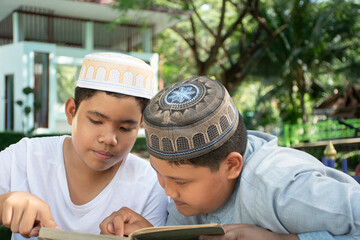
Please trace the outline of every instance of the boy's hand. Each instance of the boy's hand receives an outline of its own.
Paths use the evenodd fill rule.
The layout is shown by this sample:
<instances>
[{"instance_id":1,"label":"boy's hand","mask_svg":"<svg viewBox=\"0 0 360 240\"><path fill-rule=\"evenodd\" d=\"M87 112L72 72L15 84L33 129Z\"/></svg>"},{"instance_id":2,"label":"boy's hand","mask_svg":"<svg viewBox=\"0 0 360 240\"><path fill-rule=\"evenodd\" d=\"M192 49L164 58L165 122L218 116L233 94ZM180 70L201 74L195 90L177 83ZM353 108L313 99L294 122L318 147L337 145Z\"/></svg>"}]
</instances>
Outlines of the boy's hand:
<instances>
[{"instance_id":1,"label":"boy's hand","mask_svg":"<svg viewBox=\"0 0 360 240\"><path fill-rule=\"evenodd\" d=\"M205 240L265 240L263 239L270 240L300 240L296 234L278 234L254 225L242 224L231 224L229 225L224 225L225 235L207 236L202 236L198 239Z\"/></svg>"},{"instance_id":2,"label":"boy's hand","mask_svg":"<svg viewBox=\"0 0 360 240\"><path fill-rule=\"evenodd\" d=\"M118 211L113 213L108 217L104 219L100 226L101 234L116 235L123 237L124 235L128 235L137 230L143 228L149 227L153 227L153 225L140 215L127 207L123 207Z\"/></svg>"},{"instance_id":3,"label":"boy's hand","mask_svg":"<svg viewBox=\"0 0 360 240\"><path fill-rule=\"evenodd\" d=\"M1 217L0 222L7 227L14 233L19 233L25 237L29 237L38 236L40 228L41 227L58 228L53 218L49 208L48 204L43 201L39 198L32 194L25 192L10 192L0 196L0 209Z\"/></svg>"}]
</instances>

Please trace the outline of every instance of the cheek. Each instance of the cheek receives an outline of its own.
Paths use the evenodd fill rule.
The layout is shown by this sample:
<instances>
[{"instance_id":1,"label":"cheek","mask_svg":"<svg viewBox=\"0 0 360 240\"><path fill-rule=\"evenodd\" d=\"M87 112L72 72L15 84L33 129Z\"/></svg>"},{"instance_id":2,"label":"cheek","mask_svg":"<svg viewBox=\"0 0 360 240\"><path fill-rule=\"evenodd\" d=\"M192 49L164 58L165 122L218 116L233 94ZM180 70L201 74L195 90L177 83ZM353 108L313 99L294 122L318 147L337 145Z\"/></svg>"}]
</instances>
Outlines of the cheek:
<instances>
[{"instance_id":1,"label":"cheek","mask_svg":"<svg viewBox=\"0 0 360 240\"><path fill-rule=\"evenodd\" d=\"M92 128L86 124L78 124L74 127L72 127L72 137L76 139L79 144L86 145L89 143L94 143L95 140L96 142L96 136L97 132L96 129Z\"/></svg>"},{"instance_id":2,"label":"cheek","mask_svg":"<svg viewBox=\"0 0 360 240\"><path fill-rule=\"evenodd\" d=\"M157 178L159 183L162 188L164 188L164 180L157 172Z\"/></svg>"},{"instance_id":3,"label":"cheek","mask_svg":"<svg viewBox=\"0 0 360 240\"><path fill-rule=\"evenodd\" d=\"M188 187L183 187L181 190L181 194L182 198L190 204L197 208L202 209L205 207L210 206L217 200L218 194L222 194L213 188L215 187L211 184L205 182L202 184L195 184Z\"/></svg>"},{"instance_id":4,"label":"cheek","mask_svg":"<svg viewBox=\"0 0 360 240\"><path fill-rule=\"evenodd\" d=\"M74 145L79 149L77 150L85 150L88 146L89 148L89 143L93 142L92 141L93 138L86 132L78 131L78 129L72 131L72 137ZM91 146L93 144L90 144L90 145Z\"/></svg>"},{"instance_id":5,"label":"cheek","mask_svg":"<svg viewBox=\"0 0 360 240\"><path fill-rule=\"evenodd\" d=\"M118 144L124 147L124 148L128 148L133 146L137 138L138 132L139 131L134 131L130 133L121 133L117 134Z\"/></svg>"},{"instance_id":6,"label":"cheek","mask_svg":"<svg viewBox=\"0 0 360 240\"><path fill-rule=\"evenodd\" d=\"M73 118L72 125L72 134L76 134L79 136L77 137L82 137L86 138L86 136L88 136L92 134L96 131L94 128L87 119L78 114Z\"/></svg>"},{"instance_id":7,"label":"cheek","mask_svg":"<svg viewBox=\"0 0 360 240\"><path fill-rule=\"evenodd\" d=\"M78 119L76 115L73 119L71 129L71 133L73 140L74 141L78 142L77 139L82 138L83 135L87 133L82 130L84 124L78 124Z\"/></svg>"}]
</instances>

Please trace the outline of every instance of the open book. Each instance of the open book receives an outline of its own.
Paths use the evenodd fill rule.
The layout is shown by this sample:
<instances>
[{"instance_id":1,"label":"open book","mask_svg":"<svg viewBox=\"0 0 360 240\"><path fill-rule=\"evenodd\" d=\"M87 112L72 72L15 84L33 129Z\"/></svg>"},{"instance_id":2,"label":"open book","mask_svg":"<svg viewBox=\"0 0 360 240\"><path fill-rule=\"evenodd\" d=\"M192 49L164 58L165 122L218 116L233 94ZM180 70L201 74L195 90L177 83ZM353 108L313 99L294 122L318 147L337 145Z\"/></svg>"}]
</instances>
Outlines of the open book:
<instances>
[{"instance_id":1,"label":"open book","mask_svg":"<svg viewBox=\"0 0 360 240\"><path fill-rule=\"evenodd\" d=\"M122 237L110 235L104 235L84 233L67 231L57 229L47 228L41 228L38 239L41 240L154 240L152 239L161 240L197 240L200 235L216 235L225 233L222 225L218 224L203 224L199 225L189 225L175 226L153 227L140 229L134 232L127 237Z\"/></svg>"}]
</instances>

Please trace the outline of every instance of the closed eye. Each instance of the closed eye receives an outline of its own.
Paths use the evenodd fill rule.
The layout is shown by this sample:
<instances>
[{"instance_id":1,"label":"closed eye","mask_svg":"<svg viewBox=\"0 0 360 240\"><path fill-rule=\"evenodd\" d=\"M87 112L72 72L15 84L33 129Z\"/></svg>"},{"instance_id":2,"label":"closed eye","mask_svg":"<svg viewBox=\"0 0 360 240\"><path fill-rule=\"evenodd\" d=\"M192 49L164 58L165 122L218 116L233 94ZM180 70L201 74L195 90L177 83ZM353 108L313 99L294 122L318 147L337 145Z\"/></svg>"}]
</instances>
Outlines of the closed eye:
<instances>
[{"instance_id":1,"label":"closed eye","mask_svg":"<svg viewBox=\"0 0 360 240\"><path fill-rule=\"evenodd\" d=\"M96 125L102 124L102 122L101 121L97 121L90 118L89 117L90 122Z\"/></svg>"},{"instance_id":2,"label":"closed eye","mask_svg":"<svg viewBox=\"0 0 360 240\"><path fill-rule=\"evenodd\" d=\"M184 185L188 183L189 182L182 182L176 181L174 182L178 185Z\"/></svg>"},{"instance_id":3,"label":"closed eye","mask_svg":"<svg viewBox=\"0 0 360 240\"><path fill-rule=\"evenodd\" d=\"M129 128L120 127L120 130L123 131L128 132L126 131L131 131L133 129Z\"/></svg>"}]
</instances>

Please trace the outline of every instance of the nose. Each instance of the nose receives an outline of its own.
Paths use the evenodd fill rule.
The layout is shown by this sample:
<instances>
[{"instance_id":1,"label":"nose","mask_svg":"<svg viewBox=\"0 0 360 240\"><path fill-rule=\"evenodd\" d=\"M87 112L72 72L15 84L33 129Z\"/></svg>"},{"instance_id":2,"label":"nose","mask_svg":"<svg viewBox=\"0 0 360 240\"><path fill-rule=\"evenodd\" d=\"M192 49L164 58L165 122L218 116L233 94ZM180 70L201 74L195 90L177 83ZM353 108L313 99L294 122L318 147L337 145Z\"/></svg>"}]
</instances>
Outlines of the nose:
<instances>
[{"instance_id":1,"label":"nose","mask_svg":"<svg viewBox=\"0 0 360 240\"><path fill-rule=\"evenodd\" d=\"M116 145L118 142L116 132L110 129L106 131L105 131L101 134L100 134L99 138L99 142L102 143L104 143L108 145Z\"/></svg>"},{"instance_id":2,"label":"nose","mask_svg":"<svg viewBox=\"0 0 360 240\"><path fill-rule=\"evenodd\" d=\"M175 185L172 181L173 180L165 180L163 183L163 187L166 195L174 199L175 199L179 198L179 194Z\"/></svg>"}]
</instances>

